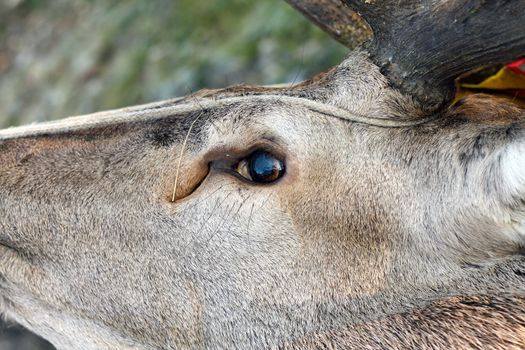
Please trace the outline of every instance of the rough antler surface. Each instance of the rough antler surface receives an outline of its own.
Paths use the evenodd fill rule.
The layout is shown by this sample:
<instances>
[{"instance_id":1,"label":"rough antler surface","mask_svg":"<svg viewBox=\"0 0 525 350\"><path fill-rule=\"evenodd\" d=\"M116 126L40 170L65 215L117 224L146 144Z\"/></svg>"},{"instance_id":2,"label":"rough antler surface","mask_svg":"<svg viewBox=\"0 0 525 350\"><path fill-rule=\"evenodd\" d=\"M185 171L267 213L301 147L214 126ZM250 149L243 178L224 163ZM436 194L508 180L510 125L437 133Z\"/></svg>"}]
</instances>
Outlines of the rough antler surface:
<instances>
[{"instance_id":1,"label":"rough antler surface","mask_svg":"<svg viewBox=\"0 0 525 350\"><path fill-rule=\"evenodd\" d=\"M496 0L492 1L478 0L410 0L406 1L390 0L377 1L371 0L345 0L346 5L358 13L372 28L375 37L366 48L373 62L378 65L393 87L412 97L426 110L434 110L450 101L454 95L454 81L460 75L475 68L500 63L505 63L525 55L525 32L522 27L525 20L525 0ZM320 8L324 6L329 14L340 8L340 0L306 1L302 9L317 23L324 21L329 22L329 26L320 25L337 37L332 28L344 27L344 23L336 23L340 20L346 21L348 17L331 15L327 21L321 14L317 20L318 13L324 13ZM340 9L342 13L348 14L349 9Z\"/></svg>"},{"instance_id":2,"label":"rough antler surface","mask_svg":"<svg viewBox=\"0 0 525 350\"><path fill-rule=\"evenodd\" d=\"M350 48L354 48L366 41L372 38L372 31L368 24L354 11L346 6L341 0L285 0L290 4L301 12L314 23L320 27L341 43Z\"/></svg>"}]
</instances>

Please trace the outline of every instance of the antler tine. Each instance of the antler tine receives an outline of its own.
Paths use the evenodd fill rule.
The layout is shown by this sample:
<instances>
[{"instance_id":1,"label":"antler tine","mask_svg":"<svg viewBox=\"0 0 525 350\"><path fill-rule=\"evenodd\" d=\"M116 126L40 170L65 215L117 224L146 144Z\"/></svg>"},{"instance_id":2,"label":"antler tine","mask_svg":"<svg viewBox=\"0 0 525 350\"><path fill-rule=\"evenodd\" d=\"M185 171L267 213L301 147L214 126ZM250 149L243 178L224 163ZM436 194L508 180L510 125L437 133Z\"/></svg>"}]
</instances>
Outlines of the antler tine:
<instances>
[{"instance_id":1,"label":"antler tine","mask_svg":"<svg viewBox=\"0 0 525 350\"><path fill-rule=\"evenodd\" d=\"M345 5L342 0L285 0L291 5L301 12L314 23L344 45L350 48L354 48L364 42L369 40L372 36L372 31L366 22L354 11Z\"/></svg>"},{"instance_id":2,"label":"antler tine","mask_svg":"<svg viewBox=\"0 0 525 350\"><path fill-rule=\"evenodd\" d=\"M455 89L454 82L459 75L475 68L488 65L507 62L525 55L525 33L523 26L525 19L525 1L521 0L380 0L344 0L347 5L356 11L369 23L374 33L374 38L368 48L371 59L380 67L382 72L389 80L391 85L407 95L412 96L425 110L434 110L449 102L453 98Z\"/></svg>"}]
</instances>

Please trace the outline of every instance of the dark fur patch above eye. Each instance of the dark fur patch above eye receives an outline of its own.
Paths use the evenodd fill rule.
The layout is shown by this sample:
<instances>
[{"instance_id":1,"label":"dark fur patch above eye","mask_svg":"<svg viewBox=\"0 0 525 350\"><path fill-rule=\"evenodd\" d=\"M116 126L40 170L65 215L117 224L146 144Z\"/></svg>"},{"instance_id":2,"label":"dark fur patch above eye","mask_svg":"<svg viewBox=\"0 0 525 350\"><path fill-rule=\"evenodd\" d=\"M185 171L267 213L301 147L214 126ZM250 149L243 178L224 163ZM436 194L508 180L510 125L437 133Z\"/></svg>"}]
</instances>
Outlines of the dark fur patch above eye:
<instances>
[{"instance_id":1,"label":"dark fur patch above eye","mask_svg":"<svg viewBox=\"0 0 525 350\"><path fill-rule=\"evenodd\" d=\"M157 128L146 133L146 137L153 145L161 147L167 147L174 143L178 139L177 134L172 128L168 127L164 128L158 126Z\"/></svg>"},{"instance_id":2,"label":"dark fur patch above eye","mask_svg":"<svg viewBox=\"0 0 525 350\"><path fill-rule=\"evenodd\" d=\"M144 133L146 140L156 147L168 147L176 143L182 143L192 123L197 119L197 120L193 126L191 133L192 138L195 139L195 136L201 137L201 132L206 122L209 121L211 112L207 110L200 110L189 113L184 116L172 116L148 122L149 126Z\"/></svg>"}]
</instances>

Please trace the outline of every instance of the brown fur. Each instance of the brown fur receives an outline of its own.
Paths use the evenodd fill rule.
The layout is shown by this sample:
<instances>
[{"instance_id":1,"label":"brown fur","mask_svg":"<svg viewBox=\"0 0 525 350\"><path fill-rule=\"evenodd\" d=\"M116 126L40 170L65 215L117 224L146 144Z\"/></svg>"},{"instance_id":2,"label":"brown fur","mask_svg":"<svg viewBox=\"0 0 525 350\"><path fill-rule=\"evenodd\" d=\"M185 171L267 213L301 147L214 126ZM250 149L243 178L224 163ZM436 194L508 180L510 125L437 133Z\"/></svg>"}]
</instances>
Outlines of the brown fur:
<instances>
[{"instance_id":1,"label":"brown fur","mask_svg":"<svg viewBox=\"0 0 525 350\"><path fill-rule=\"evenodd\" d=\"M522 297L514 295L486 296L474 296L464 296L450 297L431 303L425 308L388 317L381 320L363 324L347 329L319 334L307 338L295 343L282 346L283 349L423 349L523 349L525 333L525 303Z\"/></svg>"}]
</instances>

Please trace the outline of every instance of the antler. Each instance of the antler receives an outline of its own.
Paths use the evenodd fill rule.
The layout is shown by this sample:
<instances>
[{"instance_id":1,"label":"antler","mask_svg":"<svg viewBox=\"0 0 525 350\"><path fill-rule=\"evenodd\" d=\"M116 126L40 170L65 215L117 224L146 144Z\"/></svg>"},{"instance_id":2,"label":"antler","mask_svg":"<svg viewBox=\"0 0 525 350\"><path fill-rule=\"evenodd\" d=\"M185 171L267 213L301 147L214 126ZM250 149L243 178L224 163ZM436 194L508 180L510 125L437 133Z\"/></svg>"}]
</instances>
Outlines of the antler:
<instances>
[{"instance_id":1,"label":"antler","mask_svg":"<svg viewBox=\"0 0 525 350\"><path fill-rule=\"evenodd\" d=\"M454 82L459 75L478 67L507 62L525 55L525 32L523 25L525 21L525 1L521 0L343 0L330 0L322 1L310 0L309 3L317 3L332 9L342 2L355 11L370 25L374 33L374 37L367 47L371 60L380 67L381 71L389 80L391 85L405 94L413 97L424 109L434 110L444 105L453 98L455 90Z\"/></svg>"},{"instance_id":2,"label":"antler","mask_svg":"<svg viewBox=\"0 0 525 350\"><path fill-rule=\"evenodd\" d=\"M372 36L372 31L368 24L354 11L347 7L342 0L285 0L290 4L301 12L313 22L320 27L334 38L349 48L354 48L360 44L369 40Z\"/></svg>"}]
</instances>

